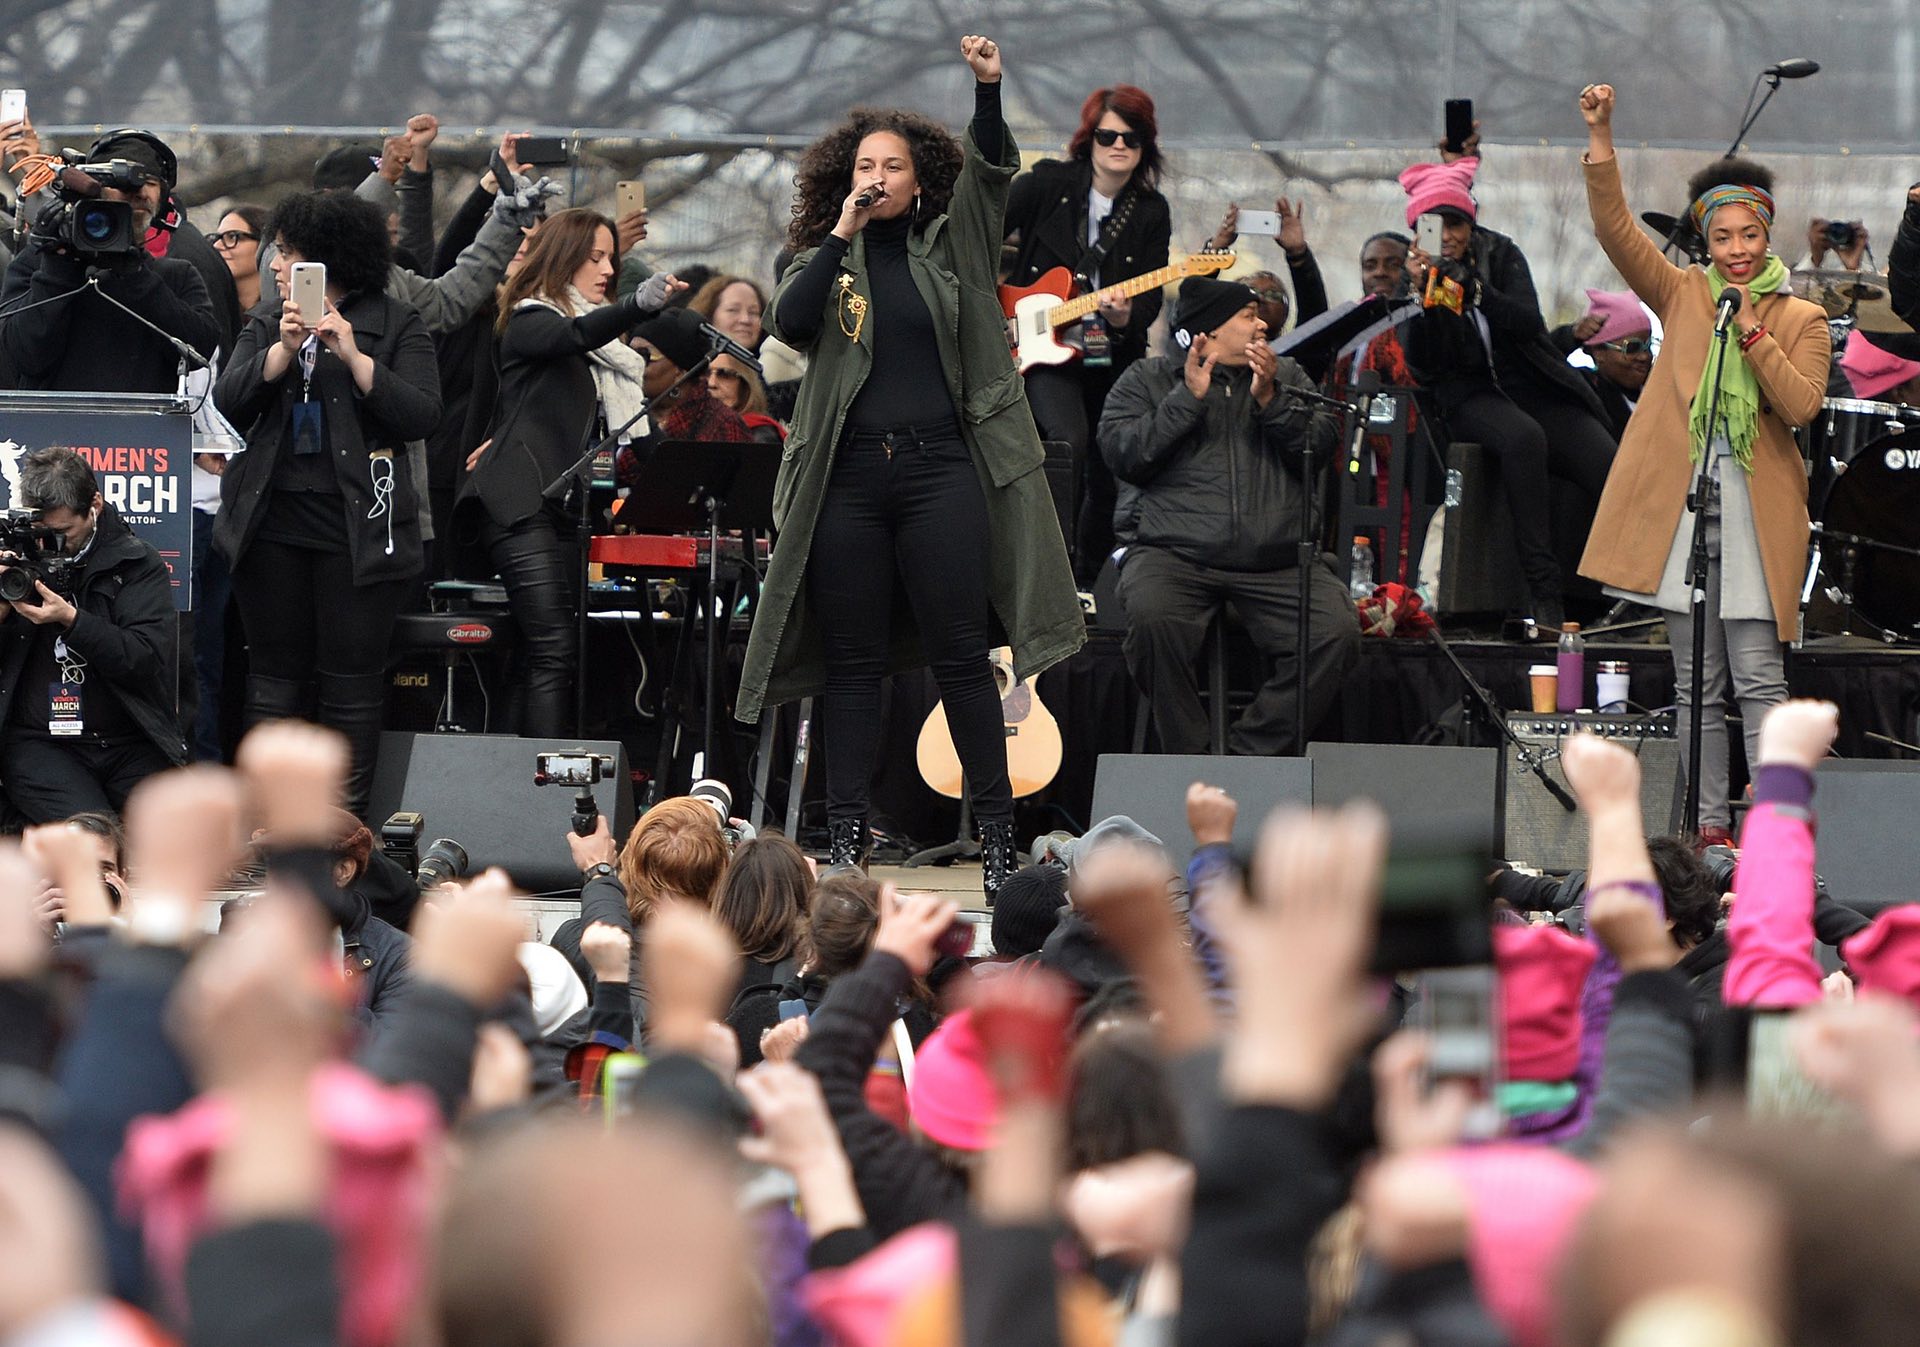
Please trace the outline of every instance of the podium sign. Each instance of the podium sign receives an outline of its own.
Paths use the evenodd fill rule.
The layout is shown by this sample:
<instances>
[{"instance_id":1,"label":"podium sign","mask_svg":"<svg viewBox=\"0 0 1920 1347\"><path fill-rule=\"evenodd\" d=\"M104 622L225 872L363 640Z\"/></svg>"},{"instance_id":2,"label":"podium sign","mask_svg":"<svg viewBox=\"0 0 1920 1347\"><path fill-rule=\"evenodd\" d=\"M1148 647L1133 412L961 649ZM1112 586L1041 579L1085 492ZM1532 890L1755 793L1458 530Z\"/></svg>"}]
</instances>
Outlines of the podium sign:
<instances>
[{"instance_id":1,"label":"podium sign","mask_svg":"<svg viewBox=\"0 0 1920 1347\"><path fill-rule=\"evenodd\" d=\"M20 490L20 464L28 454L50 447L71 448L91 465L102 495L140 538L154 546L169 569L175 610L191 609L192 531L191 486L192 419L179 399L156 396L11 392L0 396L0 508L26 509Z\"/></svg>"}]
</instances>

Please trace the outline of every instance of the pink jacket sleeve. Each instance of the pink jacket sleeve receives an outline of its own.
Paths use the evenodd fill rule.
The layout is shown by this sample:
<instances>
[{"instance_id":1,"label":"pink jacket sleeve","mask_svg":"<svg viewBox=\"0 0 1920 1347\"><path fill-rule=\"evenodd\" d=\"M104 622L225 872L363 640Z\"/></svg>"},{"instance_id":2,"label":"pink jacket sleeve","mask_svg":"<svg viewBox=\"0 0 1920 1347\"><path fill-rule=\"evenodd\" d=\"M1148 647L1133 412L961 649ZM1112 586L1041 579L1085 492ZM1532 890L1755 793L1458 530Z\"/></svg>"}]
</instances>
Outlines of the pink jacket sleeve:
<instances>
[{"instance_id":1,"label":"pink jacket sleeve","mask_svg":"<svg viewBox=\"0 0 1920 1347\"><path fill-rule=\"evenodd\" d=\"M1734 878L1735 901L1727 926L1730 956L1723 982L1723 1000L1728 1006L1778 1009L1796 1007L1821 998L1821 971L1813 955L1814 837L1811 810L1763 798L1748 813L1741 833L1741 851Z\"/></svg>"}]
</instances>

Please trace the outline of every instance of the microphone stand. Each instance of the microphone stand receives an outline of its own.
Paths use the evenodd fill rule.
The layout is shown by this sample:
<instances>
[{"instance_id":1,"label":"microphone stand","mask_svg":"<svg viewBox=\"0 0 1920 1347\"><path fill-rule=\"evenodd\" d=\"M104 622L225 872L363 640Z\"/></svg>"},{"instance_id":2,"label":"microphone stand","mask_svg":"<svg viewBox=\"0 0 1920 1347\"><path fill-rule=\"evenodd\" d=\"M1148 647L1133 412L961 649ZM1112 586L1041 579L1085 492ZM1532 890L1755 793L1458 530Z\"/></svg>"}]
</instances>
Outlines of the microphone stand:
<instances>
[{"instance_id":1,"label":"microphone stand","mask_svg":"<svg viewBox=\"0 0 1920 1347\"><path fill-rule=\"evenodd\" d=\"M644 399L641 408L618 427L610 428L606 435L591 443L576 460L558 474L542 490L542 498L562 503L572 494L577 494L577 539L579 598L576 618L575 735L584 739L586 710L586 668L589 620L591 525L591 488L582 478L599 453L616 445L625 432L649 413L657 401L669 396L705 370L712 358L711 351L658 394Z\"/></svg>"},{"instance_id":2,"label":"microphone stand","mask_svg":"<svg viewBox=\"0 0 1920 1347\"><path fill-rule=\"evenodd\" d=\"M1783 76L1773 70L1764 70L1759 73L1750 89L1740 125L1722 158L1734 158L1743 141L1782 83ZM1690 211L1684 210L1676 217L1674 225L1663 245L1662 253L1678 248L1687 251L1684 246L1687 235L1690 231ZM1767 86L1767 90L1755 106L1754 96L1763 80Z\"/></svg>"},{"instance_id":3,"label":"microphone stand","mask_svg":"<svg viewBox=\"0 0 1920 1347\"><path fill-rule=\"evenodd\" d=\"M1688 735L1688 763L1683 819L1687 833L1698 836L1700 824L1700 785L1706 630L1707 586L1710 567L1705 516L1712 488L1712 467L1715 454L1714 437L1726 350L1732 324L1731 315L1715 336L1715 359L1709 418L1699 466L1687 501L1693 517L1688 567L1691 627L1691 665L1689 683L1692 710Z\"/></svg>"},{"instance_id":4,"label":"microphone stand","mask_svg":"<svg viewBox=\"0 0 1920 1347\"><path fill-rule=\"evenodd\" d=\"M1297 603L1294 731L1296 752L1304 756L1311 727L1308 722L1308 658L1311 623L1311 566L1316 564L1319 541L1316 508L1321 488L1316 480L1311 425L1301 444L1303 503L1300 532L1297 542ZM1355 441L1353 452L1357 452L1357 440L1365 431L1364 415L1357 415L1353 403L1306 390L1286 386L1285 393L1303 401L1340 409L1353 429ZM1276 385L1275 396L1283 390Z\"/></svg>"},{"instance_id":5,"label":"microphone stand","mask_svg":"<svg viewBox=\"0 0 1920 1347\"><path fill-rule=\"evenodd\" d=\"M1436 625L1429 629L1428 635L1462 680L1481 719L1505 738L1513 750L1514 761L1533 774L1552 797L1569 813L1578 811L1576 801L1545 769L1543 752L1519 737L1503 710L1490 692L1472 674L1444 638ZM1504 758L1501 763L1502 789L1499 794L1504 815L1504 780L1506 768ZM1504 816L1501 829L1504 835Z\"/></svg>"}]
</instances>

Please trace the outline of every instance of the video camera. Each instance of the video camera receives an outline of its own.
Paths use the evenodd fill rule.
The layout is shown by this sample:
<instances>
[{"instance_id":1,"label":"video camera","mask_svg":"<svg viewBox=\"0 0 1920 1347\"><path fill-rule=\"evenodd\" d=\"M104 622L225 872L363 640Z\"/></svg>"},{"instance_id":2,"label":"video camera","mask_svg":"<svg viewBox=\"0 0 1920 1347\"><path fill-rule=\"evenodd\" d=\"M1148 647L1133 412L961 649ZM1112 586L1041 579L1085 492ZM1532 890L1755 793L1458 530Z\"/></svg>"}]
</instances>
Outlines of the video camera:
<instances>
[{"instance_id":1,"label":"video camera","mask_svg":"<svg viewBox=\"0 0 1920 1347\"><path fill-rule=\"evenodd\" d=\"M157 176L146 166L124 159L88 163L79 151L63 150L51 184L57 202L45 209L34 223L33 234L85 256L112 257L132 255L145 243L135 229L134 208L130 203L105 199L104 191L109 188L134 194Z\"/></svg>"},{"instance_id":2,"label":"video camera","mask_svg":"<svg viewBox=\"0 0 1920 1347\"><path fill-rule=\"evenodd\" d=\"M0 559L0 601L12 602L36 599L35 581L39 580L62 597L72 599L77 577L77 560L62 554L62 536L42 522L39 510L9 509L0 518L0 551L14 555Z\"/></svg>"}]
</instances>

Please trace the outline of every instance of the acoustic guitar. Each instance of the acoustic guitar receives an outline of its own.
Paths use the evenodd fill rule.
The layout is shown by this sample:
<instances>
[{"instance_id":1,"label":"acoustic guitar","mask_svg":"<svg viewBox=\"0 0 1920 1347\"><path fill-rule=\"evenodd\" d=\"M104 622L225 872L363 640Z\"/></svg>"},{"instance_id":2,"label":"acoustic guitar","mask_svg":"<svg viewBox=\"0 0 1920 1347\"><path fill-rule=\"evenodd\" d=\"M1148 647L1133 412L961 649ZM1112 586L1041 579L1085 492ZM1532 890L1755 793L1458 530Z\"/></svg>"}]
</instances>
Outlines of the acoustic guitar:
<instances>
[{"instance_id":1,"label":"acoustic guitar","mask_svg":"<svg viewBox=\"0 0 1920 1347\"><path fill-rule=\"evenodd\" d=\"M1009 325L1009 337L1019 371L1023 374L1034 365L1057 365L1080 356L1082 351L1055 336L1057 329L1076 323L1098 310L1101 296L1117 289L1130 298L1191 276L1210 275L1229 268L1238 260L1233 252L1197 252L1181 262L1151 271L1087 295L1074 296L1074 279L1067 267L1056 267L1041 275L1030 287L999 286L998 294Z\"/></svg>"},{"instance_id":2,"label":"acoustic guitar","mask_svg":"<svg viewBox=\"0 0 1920 1347\"><path fill-rule=\"evenodd\" d=\"M1033 794L1049 784L1062 765L1063 745L1057 721L1032 688L1030 679L1015 680L1010 647L1000 647L989 654L1001 699L1012 793L1017 798ZM917 738L916 761L923 780L934 792L955 800L963 795L963 773L942 701L928 715Z\"/></svg>"}]
</instances>

